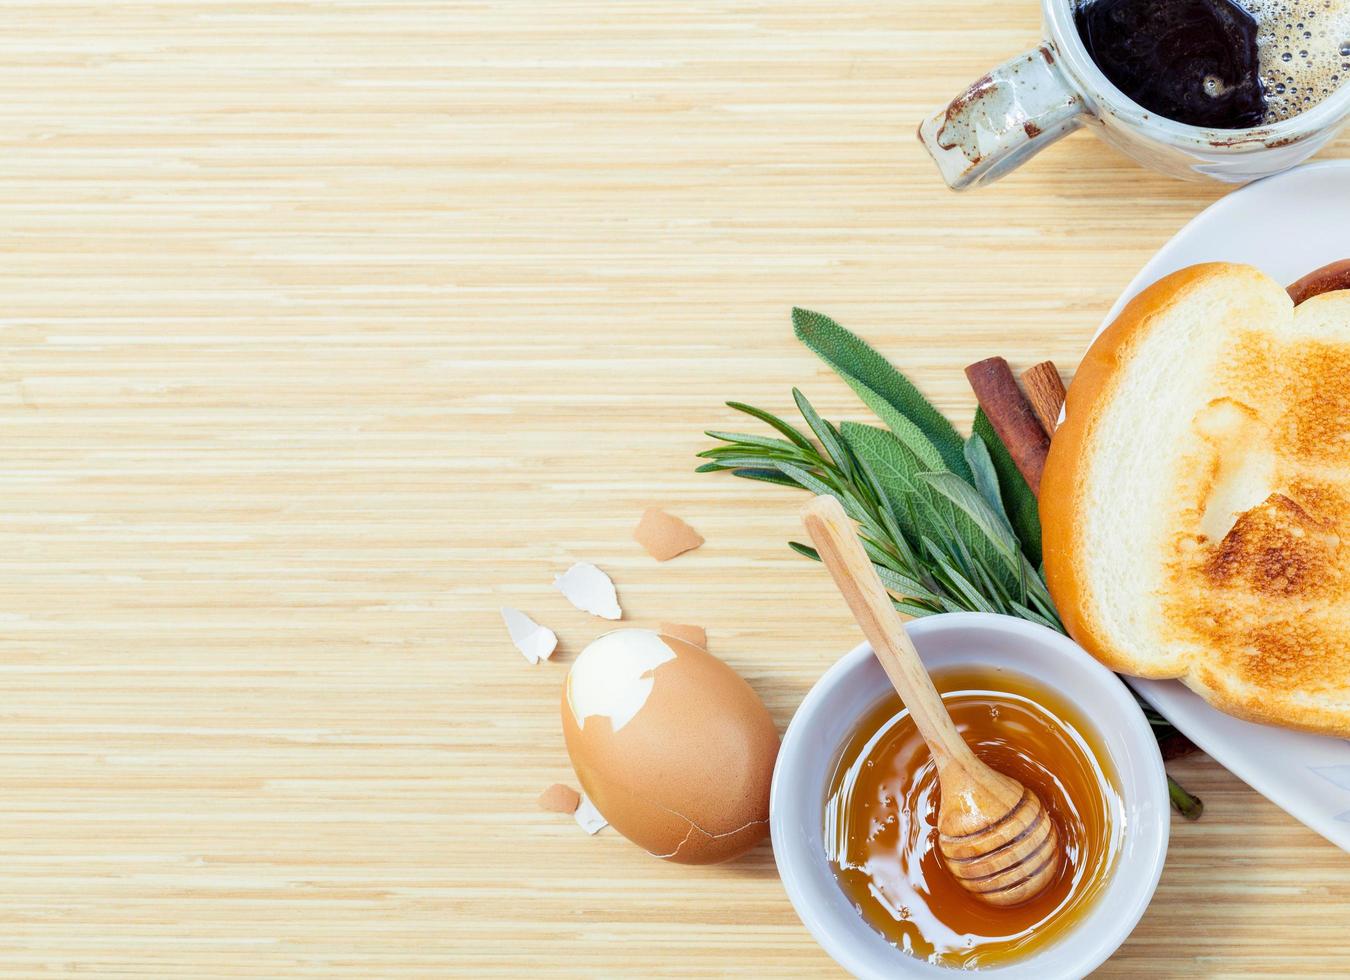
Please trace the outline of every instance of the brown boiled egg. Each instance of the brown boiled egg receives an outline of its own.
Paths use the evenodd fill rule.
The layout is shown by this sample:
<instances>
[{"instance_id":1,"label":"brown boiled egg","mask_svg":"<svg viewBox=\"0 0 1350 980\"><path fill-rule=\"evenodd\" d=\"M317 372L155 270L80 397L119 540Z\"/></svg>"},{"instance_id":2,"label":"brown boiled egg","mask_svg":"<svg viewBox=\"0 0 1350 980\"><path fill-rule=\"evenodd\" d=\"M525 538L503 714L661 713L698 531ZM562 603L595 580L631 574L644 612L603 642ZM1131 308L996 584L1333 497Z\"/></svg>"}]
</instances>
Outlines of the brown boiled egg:
<instances>
[{"instance_id":1,"label":"brown boiled egg","mask_svg":"<svg viewBox=\"0 0 1350 980\"><path fill-rule=\"evenodd\" d=\"M567 749L580 783L593 804L618 832L658 857L682 863L703 864L726 860L747 850L767 834L770 781L780 739L769 713L749 685L725 663L686 641L650 630L620 629L591 642L572 665L563 692L561 711Z\"/></svg>"}]
</instances>

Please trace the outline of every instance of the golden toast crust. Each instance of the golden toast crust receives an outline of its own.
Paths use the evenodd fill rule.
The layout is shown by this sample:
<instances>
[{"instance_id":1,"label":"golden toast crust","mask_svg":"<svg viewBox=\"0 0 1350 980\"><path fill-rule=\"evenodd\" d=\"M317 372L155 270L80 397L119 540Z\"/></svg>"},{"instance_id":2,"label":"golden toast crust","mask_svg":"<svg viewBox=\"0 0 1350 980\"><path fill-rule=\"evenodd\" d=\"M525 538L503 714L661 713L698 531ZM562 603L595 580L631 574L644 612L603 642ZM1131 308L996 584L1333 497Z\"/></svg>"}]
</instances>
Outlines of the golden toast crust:
<instances>
[{"instance_id":1,"label":"golden toast crust","mask_svg":"<svg viewBox=\"0 0 1350 980\"><path fill-rule=\"evenodd\" d=\"M1309 340L1281 343L1264 336L1261 323L1236 332L1230 355L1215 373L1215 388L1223 394L1198 410L1193 424L1197 446L1178 473L1175 500L1158 500L1169 519L1162 571L1160 651L1133 650L1105 627L1094 609L1083 515L1096 430L1141 340L1167 310L1212 277L1267 278L1248 267L1216 263L1179 270L1140 293L1092 345L1068 391L1065 422L1055 433L1042 479L1040 502L1047 583L1069 633L1111 668L1137 676L1178 677L1222 711L1248 719L1331 734L1350 735L1350 449L1350 344ZM1269 469L1270 492L1259 504L1239 510L1207 506L1233 459Z\"/></svg>"}]
</instances>

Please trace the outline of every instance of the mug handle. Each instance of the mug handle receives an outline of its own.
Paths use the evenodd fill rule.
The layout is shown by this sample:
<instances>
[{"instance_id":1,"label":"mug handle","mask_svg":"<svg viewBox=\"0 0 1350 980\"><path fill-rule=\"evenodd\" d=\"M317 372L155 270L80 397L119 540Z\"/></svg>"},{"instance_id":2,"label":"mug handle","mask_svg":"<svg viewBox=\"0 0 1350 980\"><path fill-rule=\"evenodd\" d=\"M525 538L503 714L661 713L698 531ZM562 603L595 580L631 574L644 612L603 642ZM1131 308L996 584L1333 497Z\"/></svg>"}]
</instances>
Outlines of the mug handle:
<instances>
[{"instance_id":1,"label":"mug handle","mask_svg":"<svg viewBox=\"0 0 1350 980\"><path fill-rule=\"evenodd\" d=\"M1005 62L967 88L947 106L922 122L917 136L933 158L949 188L960 190L994 181L1048 145L1081 126L1088 111L1081 94L1072 87L1056 64L1057 54L1050 42L1043 42L1038 48Z\"/></svg>"}]
</instances>

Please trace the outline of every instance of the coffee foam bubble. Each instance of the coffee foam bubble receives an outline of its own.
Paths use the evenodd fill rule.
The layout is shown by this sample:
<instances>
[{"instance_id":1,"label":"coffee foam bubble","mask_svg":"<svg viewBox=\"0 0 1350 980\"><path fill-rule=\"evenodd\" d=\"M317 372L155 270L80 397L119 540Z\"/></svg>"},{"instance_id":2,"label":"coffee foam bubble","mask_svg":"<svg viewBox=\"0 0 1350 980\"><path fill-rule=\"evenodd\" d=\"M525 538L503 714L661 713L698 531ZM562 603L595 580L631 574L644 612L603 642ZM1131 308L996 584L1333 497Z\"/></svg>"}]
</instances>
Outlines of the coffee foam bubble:
<instances>
[{"instance_id":1,"label":"coffee foam bubble","mask_svg":"<svg viewBox=\"0 0 1350 980\"><path fill-rule=\"evenodd\" d=\"M1265 122L1269 124L1292 117L1313 107L1350 79L1350 0L1238 0L1257 22L1260 71L1268 106Z\"/></svg>"}]
</instances>

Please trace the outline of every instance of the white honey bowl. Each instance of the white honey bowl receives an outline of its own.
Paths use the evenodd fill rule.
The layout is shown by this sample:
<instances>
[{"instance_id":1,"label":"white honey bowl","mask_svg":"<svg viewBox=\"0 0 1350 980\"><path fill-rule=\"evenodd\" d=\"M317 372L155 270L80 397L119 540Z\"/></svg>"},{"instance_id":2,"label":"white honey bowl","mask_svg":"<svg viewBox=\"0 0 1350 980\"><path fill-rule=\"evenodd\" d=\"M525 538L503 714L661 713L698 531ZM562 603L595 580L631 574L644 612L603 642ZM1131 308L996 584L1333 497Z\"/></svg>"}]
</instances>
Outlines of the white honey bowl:
<instances>
[{"instance_id":1,"label":"white honey bowl","mask_svg":"<svg viewBox=\"0 0 1350 980\"><path fill-rule=\"evenodd\" d=\"M1013 962L976 971L983 975L1034 980L1084 977L1106 960L1129 935L1151 901L1165 861L1170 825L1170 803L1162 760L1149 724L1123 682L1064 635L1018 618L982 613L941 614L910 622L906 628L929 669L978 666L1017 672L1074 704L1094 728L1116 774L1123 804L1124 836L1108 882L1085 915L1054 943ZM782 743L772 782L770 824L776 863L789 898L806 928L837 963L862 980L903 977L951 978L965 972L929 963L897 949L865 922L837 884L824 849L824 806L839 753L865 713L892 688L869 645L864 642L836 662L811 689L793 718Z\"/></svg>"}]
</instances>

